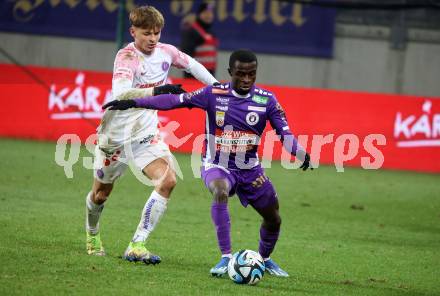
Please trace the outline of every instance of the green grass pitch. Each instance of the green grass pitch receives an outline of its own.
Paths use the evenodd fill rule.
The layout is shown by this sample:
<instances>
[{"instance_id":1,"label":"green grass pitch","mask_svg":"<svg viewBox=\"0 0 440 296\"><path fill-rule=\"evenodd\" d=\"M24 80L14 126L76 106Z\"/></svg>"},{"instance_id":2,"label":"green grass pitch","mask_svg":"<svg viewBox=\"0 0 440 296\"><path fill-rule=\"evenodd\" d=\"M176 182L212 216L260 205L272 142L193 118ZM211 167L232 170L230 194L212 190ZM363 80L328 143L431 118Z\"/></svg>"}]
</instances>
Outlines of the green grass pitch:
<instances>
[{"instance_id":1,"label":"green grass pitch","mask_svg":"<svg viewBox=\"0 0 440 296\"><path fill-rule=\"evenodd\" d=\"M149 238L148 248L162 256L163 262L157 266L130 263L120 259L137 225L141 210L151 190L138 182L130 172L120 179L103 213L101 224L101 234L108 256L103 258L87 256L85 252L84 200L92 182L92 171L82 168L82 158L74 167L74 179L67 179L62 168L54 162L55 144L2 139L0 143L1 163L0 190L0 295L231 295L440 295L440 175L388 171L371 171L349 168L343 173L337 173L334 167L322 167L313 171L285 170L276 161L267 172L278 192L283 221L280 239L272 256L292 277L285 279L266 276L257 286L240 286L225 278L212 278L208 271L220 258L210 217L211 197L200 181L192 176L189 155L176 155L183 172L184 180L179 180L166 214L156 230ZM257 249L260 218L251 208L242 208L236 197L229 202L232 224L232 238L234 251L244 248ZM84 148L80 156L91 156Z\"/></svg>"}]
</instances>

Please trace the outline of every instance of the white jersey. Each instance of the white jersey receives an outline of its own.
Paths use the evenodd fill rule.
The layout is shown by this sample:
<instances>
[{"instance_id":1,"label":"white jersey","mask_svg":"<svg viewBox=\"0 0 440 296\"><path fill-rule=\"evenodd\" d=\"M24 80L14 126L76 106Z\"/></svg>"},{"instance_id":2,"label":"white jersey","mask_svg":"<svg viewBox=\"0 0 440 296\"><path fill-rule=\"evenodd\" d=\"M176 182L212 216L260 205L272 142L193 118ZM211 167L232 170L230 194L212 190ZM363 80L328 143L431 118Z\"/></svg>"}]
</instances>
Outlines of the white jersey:
<instances>
[{"instance_id":1,"label":"white jersey","mask_svg":"<svg viewBox=\"0 0 440 296\"><path fill-rule=\"evenodd\" d=\"M169 70L171 66L196 74L200 80L206 84L211 84L216 82L215 78L197 62L192 58L171 45L162 43L158 43L152 54L146 55L135 48L134 43L130 43L124 48L118 51L114 64L112 83L112 87L113 99L116 99L125 93L135 89L149 88L166 84ZM121 146L128 141L132 141L149 137L158 133L158 118L156 110L142 109L131 109L123 111L112 111L106 110L97 131L100 136L99 145L104 148L116 148Z\"/></svg>"}]
</instances>

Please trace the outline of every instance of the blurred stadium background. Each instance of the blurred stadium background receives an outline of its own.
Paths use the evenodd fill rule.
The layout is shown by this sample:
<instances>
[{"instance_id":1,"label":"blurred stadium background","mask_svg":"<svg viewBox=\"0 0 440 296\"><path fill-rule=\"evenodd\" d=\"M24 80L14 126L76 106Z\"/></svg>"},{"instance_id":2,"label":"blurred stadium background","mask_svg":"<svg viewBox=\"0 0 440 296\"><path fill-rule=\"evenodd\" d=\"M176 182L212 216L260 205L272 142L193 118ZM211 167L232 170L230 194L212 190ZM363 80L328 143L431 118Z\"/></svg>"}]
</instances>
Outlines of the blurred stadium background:
<instances>
[{"instance_id":1,"label":"blurred stadium background","mask_svg":"<svg viewBox=\"0 0 440 296\"><path fill-rule=\"evenodd\" d=\"M440 89L438 81L440 62L438 57L440 37L440 21L438 9L430 7L423 9L394 10L354 9L342 8L336 9L336 18L330 26L334 25L333 44L333 56L329 59L287 55L261 54L261 70L257 78L260 83L335 89L420 95L425 96L438 96ZM24 35L14 31L13 28L0 33L2 40L2 49L24 65L36 65L86 70L111 71L115 52L115 40L104 41L91 39L62 37L62 32L55 37L50 35ZM414 4L427 3L436 3L436 1L354 1L327 1L350 3L354 5L361 2L375 3L379 7L388 3ZM229 78L225 67L230 51L222 50L219 57L219 69L218 78L224 80ZM50 1L44 1L41 6L29 11L28 14L42 18L48 15ZM76 10L81 11L84 16L93 17L93 13L85 14L86 1L72 1L76 6L68 10L74 19ZM116 28L117 11L113 10L104 20L110 22L109 27ZM22 1L5 1L5 6L10 10L2 9L2 18L11 13L11 5ZM256 3L262 1L241 1L250 13L255 8ZM95 13L104 13L103 5L106 1L90 1L96 3ZM266 17L270 18L269 11L270 1L263 1L266 6ZM59 0L59 5L51 9L60 9L68 5ZM0 61L6 63L12 62L2 53ZM281 13L289 17L291 8L286 7ZM222 24L218 22L214 25L216 30L221 29ZM74 31L76 26L80 25L81 19L78 24L72 25L69 32ZM233 13L232 0L229 4L229 13ZM198 7L195 1L191 9ZM180 28L165 28L176 31ZM233 17L229 16L228 21L233 21ZM166 33L162 37L167 40ZM134 3L149 3L140 1ZM116 30L112 35L116 37ZM188 3L193 1L180 1ZM31 3L38 1L27 1Z\"/></svg>"},{"instance_id":2,"label":"blurred stadium background","mask_svg":"<svg viewBox=\"0 0 440 296\"><path fill-rule=\"evenodd\" d=\"M282 238L274 254L292 275L288 280L266 279L255 288L238 287L230 282L210 279L207 270L217 257L214 234L209 217L209 194L191 172L189 153L194 137L174 149L185 177L180 181L168 213L151 242L164 258L164 263L153 269L129 265L116 257L123 252L137 221L147 190L131 176L125 177L113 195L104 218L104 242L111 255L107 258L88 258L83 250L83 199L91 183L92 171L83 167L83 158L92 156L83 146L100 121L102 103L110 99L111 71L118 44L128 42L126 16L120 5L127 9L140 4L150 4L159 8L167 20L161 41L179 45L180 20L193 11L201 1L83 0L5 0L0 2L0 143L2 175L0 179L0 294L76 294L103 293L118 294L151 293L159 295L259 294L268 295L314 294L333 295L439 295L440 199L440 0L310 0L306 1L224 0L214 1L216 17L214 30L220 38L217 78L226 82L229 53L234 49L245 47L255 50L259 59L258 83L274 91L286 110L295 135L308 135L307 144L313 148L312 135L331 136L329 144L314 152L325 166L303 175L297 170L288 172L276 161L267 171L279 191L284 222ZM231 204L234 248L255 248L259 219L250 211L241 209L236 200ZM83 145L74 166L73 179L68 179L55 159L55 143L63 134L76 134ZM203 123L191 119L204 117L202 112L179 110L160 114L163 127L175 120L181 125L174 132L178 138L203 132ZM181 78L182 73L173 69L170 77L190 91L201 85ZM281 152L278 144L272 157L279 160ZM379 154L367 149L368 143L376 147ZM357 144L345 136L352 134L359 140ZM350 147L357 151L353 156L346 150ZM178 230L182 224L189 229Z\"/></svg>"}]
</instances>

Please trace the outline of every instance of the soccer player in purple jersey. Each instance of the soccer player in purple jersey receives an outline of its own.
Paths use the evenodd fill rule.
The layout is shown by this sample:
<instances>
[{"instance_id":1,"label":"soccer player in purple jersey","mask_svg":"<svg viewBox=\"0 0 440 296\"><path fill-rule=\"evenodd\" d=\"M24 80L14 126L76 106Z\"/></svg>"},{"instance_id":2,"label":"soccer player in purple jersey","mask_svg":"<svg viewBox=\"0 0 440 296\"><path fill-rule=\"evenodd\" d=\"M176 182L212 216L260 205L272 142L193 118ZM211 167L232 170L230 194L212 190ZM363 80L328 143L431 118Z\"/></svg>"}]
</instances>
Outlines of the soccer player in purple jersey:
<instances>
[{"instance_id":1,"label":"soccer player in purple jersey","mask_svg":"<svg viewBox=\"0 0 440 296\"><path fill-rule=\"evenodd\" d=\"M203 157L202 178L213 196L211 215L216 230L219 247L222 254L220 262L210 270L212 275L221 276L227 272L227 266L232 254L230 235L230 218L227 205L229 196L237 194L243 206L251 205L263 218L260 230L259 252L265 260L266 270L274 276L287 277L288 273L281 269L270 257L279 236L281 220L277 195L273 186L260 164L257 153L259 142L268 120L279 136L285 148L303 162L300 168L304 170L310 167L310 157L298 143L289 128L284 111L273 94L254 85L257 72L257 59L253 51L239 50L231 53L228 70L231 76L231 82L202 88L193 92L179 95L163 95L132 100L112 101L103 107L112 110L125 110L129 108L143 108L163 110L186 107L200 108L206 111L207 119L205 149Z\"/></svg>"}]
</instances>

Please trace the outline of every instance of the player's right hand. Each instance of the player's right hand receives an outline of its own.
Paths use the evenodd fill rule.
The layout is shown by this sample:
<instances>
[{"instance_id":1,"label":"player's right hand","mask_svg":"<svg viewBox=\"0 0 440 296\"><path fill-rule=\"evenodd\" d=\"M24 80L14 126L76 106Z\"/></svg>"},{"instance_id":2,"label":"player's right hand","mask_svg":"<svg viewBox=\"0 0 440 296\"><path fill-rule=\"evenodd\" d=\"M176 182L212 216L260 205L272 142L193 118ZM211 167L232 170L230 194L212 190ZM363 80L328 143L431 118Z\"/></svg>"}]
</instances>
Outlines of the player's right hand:
<instances>
[{"instance_id":1,"label":"player's right hand","mask_svg":"<svg viewBox=\"0 0 440 296\"><path fill-rule=\"evenodd\" d=\"M102 109L105 110L105 109L112 110L126 110L130 108L136 108L136 102L133 100L114 100L102 106Z\"/></svg>"},{"instance_id":2,"label":"player's right hand","mask_svg":"<svg viewBox=\"0 0 440 296\"><path fill-rule=\"evenodd\" d=\"M304 159L304 161L300 167L303 171L307 170L309 167L312 171L313 169L312 165L311 167L310 159L310 155L307 153L306 152Z\"/></svg>"},{"instance_id":3,"label":"player's right hand","mask_svg":"<svg viewBox=\"0 0 440 296\"><path fill-rule=\"evenodd\" d=\"M181 87L182 85L180 84L165 84L165 85L154 87L153 94L154 96L164 94L181 94L187 92Z\"/></svg>"}]
</instances>

